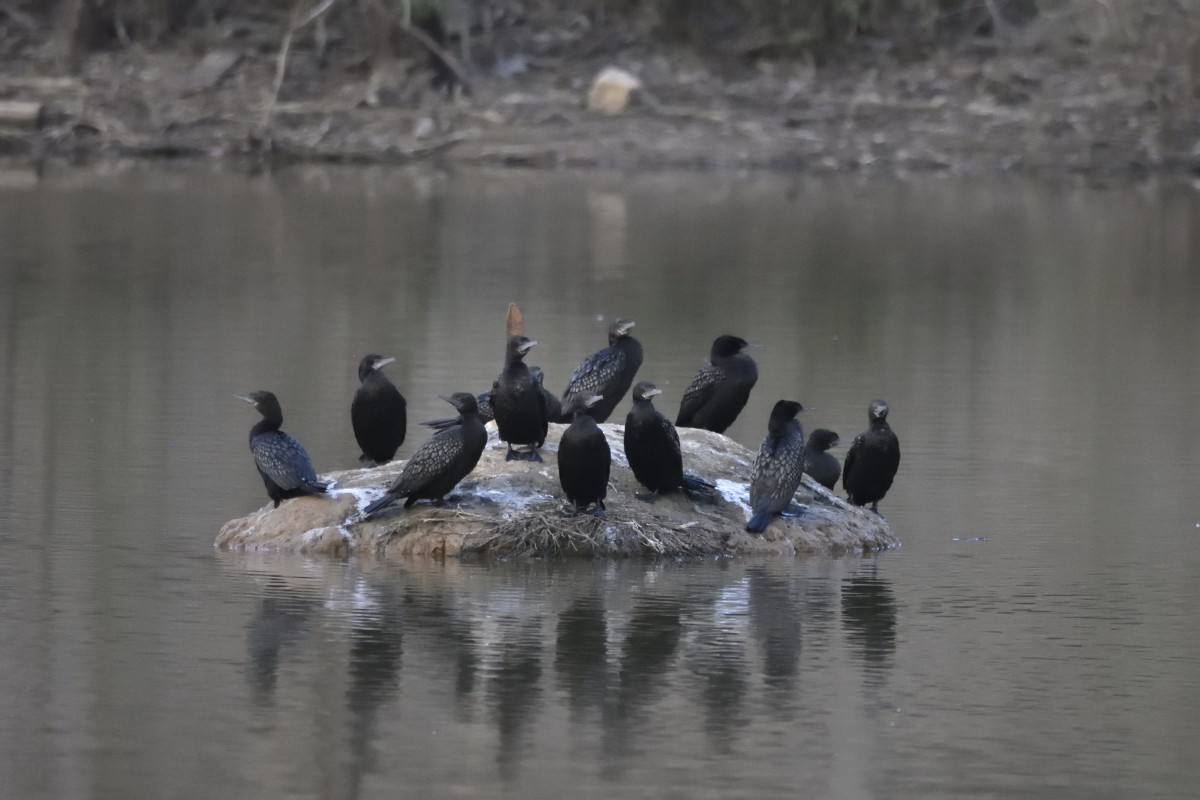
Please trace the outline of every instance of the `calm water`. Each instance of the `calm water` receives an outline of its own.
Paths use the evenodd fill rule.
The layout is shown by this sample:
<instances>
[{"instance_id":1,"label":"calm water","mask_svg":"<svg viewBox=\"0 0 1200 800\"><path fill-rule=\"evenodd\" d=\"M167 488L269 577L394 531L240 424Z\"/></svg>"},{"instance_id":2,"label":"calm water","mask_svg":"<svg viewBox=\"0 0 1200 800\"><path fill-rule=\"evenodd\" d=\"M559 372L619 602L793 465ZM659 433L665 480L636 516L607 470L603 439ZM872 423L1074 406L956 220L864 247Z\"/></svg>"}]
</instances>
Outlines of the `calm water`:
<instances>
[{"instance_id":1,"label":"calm water","mask_svg":"<svg viewBox=\"0 0 1200 800\"><path fill-rule=\"evenodd\" d=\"M0 181L0 796L18 798L764 797L909 798L1013 797L1194 798L1200 754L1200 437L1191 420L1200 404L1200 193L1187 185L1107 189L995 181L843 181L725 176L576 176L295 169L273 177L143 170L71 173ZM381 564L214 552L219 525L265 502L244 441L255 414L229 395L269 387L321 470L350 467L357 455L347 415L359 356L372 350L399 357L388 371L409 398L410 421L446 415L437 393L486 388L500 367L505 306L519 302L550 384L560 390L577 360L600 346L612 315L634 318L647 354L642 373L666 390L659 407L672 411L715 334L733 332L759 343L760 384L731 436L756 447L773 401L792 396L812 408L803 421L851 436L864 427L868 400L885 396L905 454L899 479L882 507L905 546L872 559L681 563ZM425 436L411 424L405 457Z\"/></svg>"}]
</instances>

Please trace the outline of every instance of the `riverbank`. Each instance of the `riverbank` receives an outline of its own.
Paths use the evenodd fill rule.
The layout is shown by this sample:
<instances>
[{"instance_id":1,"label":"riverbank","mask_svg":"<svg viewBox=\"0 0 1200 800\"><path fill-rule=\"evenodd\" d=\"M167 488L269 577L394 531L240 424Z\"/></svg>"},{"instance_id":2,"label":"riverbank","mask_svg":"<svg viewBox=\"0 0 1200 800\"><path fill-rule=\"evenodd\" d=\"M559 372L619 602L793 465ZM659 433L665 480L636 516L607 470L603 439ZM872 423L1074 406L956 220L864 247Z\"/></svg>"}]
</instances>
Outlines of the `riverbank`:
<instances>
[{"instance_id":1,"label":"riverbank","mask_svg":"<svg viewBox=\"0 0 1200 800\"><path fill-rule=\"evenodd\" d=\"M180 37L164 47L131 45L81 54L70 74L58 68L49 46L27 47L0 60L0 99L16 112L0 124L0 158L13 165L119 159L220 159L266 165L300 161L400 163L429 158L453 164L588 169L762 169L825 173L869 171L1123 176L1200 174L1200 130L1191 70L1152 48L1124 49L1057 41L1054 46L1002 45L991 39L970 40L914 61L865 46L818 66L809 58L720 59L654 41L635 40L590 51L580 44L563 57L525 51L471 70L469 92L435 92L425 71L402 59L367 72L324 58L299 40L281 63L277 33L257 31ZM609 66L619 67L641 82L624 112L608 114L586 108L593 77Z\"/></svg>"}]
</instances>

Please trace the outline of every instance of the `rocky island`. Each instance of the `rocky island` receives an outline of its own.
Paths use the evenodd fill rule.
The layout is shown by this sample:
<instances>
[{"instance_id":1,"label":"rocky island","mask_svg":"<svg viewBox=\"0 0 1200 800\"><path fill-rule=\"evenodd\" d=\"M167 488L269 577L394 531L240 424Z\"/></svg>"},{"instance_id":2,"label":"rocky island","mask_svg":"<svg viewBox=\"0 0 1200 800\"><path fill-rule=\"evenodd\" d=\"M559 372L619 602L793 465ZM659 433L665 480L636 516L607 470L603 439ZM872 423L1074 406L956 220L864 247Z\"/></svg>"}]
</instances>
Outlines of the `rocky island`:
<instances>
[{"instance_id":1,"label":"rocky island","mask_svg":"<svg viewBox=\"0 0 1200 800\"><path fill-rule=\"evenodd\" d=\"M671 557L765 554L840 555L884 550L900 544L883 518L845 502L805 476L789 516L775 518L762 535L746 533L748 478L754 453L727 437L699 429L679 429L685 467L718 487L709 500L686 494L663 495L650 502L634 496L646 494L627 467L622 446L623 424L602 424L614 457L605 517L572 515L559 487L556 462L558 439L567 426L551 424L543 463L504 460L505 449L491 425L489 444L475 470L448 496L444 508L421 502L406 510L397 506L365 522L359 519L362 508L378 497L403 467L403 462L325 474L321 478L335 482L330 499L305 497L287 501L278 508L266 507L224 525L215 541L218 548L391 558L414 556L460 557L612 557L645 555Z\"/></svg>"}]
</instances>

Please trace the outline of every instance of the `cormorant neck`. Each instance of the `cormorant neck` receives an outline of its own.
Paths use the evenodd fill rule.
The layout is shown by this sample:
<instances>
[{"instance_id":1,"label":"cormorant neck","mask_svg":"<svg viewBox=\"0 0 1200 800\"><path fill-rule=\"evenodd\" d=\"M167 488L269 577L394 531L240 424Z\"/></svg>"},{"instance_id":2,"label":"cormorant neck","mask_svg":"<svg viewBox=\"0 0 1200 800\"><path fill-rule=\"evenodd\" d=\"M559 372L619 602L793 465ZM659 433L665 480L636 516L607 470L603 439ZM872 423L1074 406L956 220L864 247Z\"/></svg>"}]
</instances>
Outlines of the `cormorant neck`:
<instances>
[{"instance_id":1,"label":"cormorant neck","mask_svg":"<svg viewBox=\"0 0 1200 800\"><path fill-rule=\"evenodd\" d=\"M273 415L271 416L266 416L253 426L250 433L251 437L264 433L278 431L282 424L282 415Z\"/></svg>"}]
</instances>

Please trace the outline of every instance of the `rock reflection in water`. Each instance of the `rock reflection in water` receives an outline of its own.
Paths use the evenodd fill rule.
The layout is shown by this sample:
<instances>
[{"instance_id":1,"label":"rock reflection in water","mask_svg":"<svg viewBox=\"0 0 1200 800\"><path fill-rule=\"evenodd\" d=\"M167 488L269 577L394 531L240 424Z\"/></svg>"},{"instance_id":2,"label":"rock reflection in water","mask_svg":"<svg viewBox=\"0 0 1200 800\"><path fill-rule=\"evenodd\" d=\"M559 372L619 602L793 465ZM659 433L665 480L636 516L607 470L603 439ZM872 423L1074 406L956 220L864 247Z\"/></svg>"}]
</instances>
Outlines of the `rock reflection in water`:
<instances>
[{"instance_id":1,"label":"rock reflection in water","mask_svg":"<svg viewBox=\"0 0 1200 800\"><path fill-rule=\"evenodd\" d=\"M810 570L796 564L725 562L709 565L627 563L597 569L594 565L482 566L441 570L439 566L387 567L340 577L326 599L268 578L248 636L251 694L263 705L273 705L284 663L328 660L329 639L344 641L344 693L302 695L309 718L344 720L337 751L319 755L322 785L343 796L358 797L364 776L390 767L380 756L380 738L396 734L392 720L415 737L438 724L403 686L420 687L421 698L444 697L455 705L447 710L457 725L471 728L482 722L494 733L493 774L510 785L528 776L546 742L548 721L557 715L546 694L551 685L568 710L571 727L596 744L587 768L610 782L627 778L647 752L661 746L679 709L694 709L710 753L733 754L744 729L764 710L786 725L800 713L806 667L802 642L819 658L830 642L840 588L841 624L853 651L861 654L868 676L887 672L895 651L897 605L887 584L872 573L847 576L837 561Z\"/></svg>"}]
</instances>

